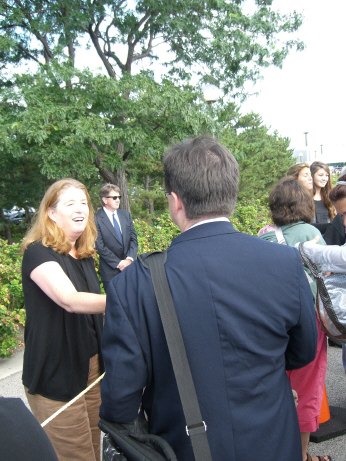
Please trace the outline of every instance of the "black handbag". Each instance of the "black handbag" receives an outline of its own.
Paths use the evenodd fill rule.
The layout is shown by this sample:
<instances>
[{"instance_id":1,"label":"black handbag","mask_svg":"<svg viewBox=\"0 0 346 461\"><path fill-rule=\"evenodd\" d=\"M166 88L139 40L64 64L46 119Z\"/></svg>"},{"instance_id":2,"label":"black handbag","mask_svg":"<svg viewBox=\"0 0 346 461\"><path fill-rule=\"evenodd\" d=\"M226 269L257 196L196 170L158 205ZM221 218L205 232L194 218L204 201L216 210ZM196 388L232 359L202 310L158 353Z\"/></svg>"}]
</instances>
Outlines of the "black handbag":
<instances>
[{"instance_id":1,"label":"black handbag","mask_svg":"<svg viewBox=\"0 0 346 461\"><path fill-rule=\"evenodd\" d=\"M147 421L142 417L137 417L135 420L127 424L114 423L101 419L99 423L100 429L106 433L103 439L103 460L106 461L167 461L178 461L172 448L163 438L149 433Z\"/></svg>"},{"instance_id":2,"label":"black handbag","mask_svg":"<svg viewBox=\"0 0 346 461\"><path fill-rule=\"evenodd\" d=\"M171 359L186 421L186 430L190 438L196 461L212 461L209 445L206 433L207 427L202 418L182 336L171 294L164 265L167 258L167 251L143 254L137 258L145 268L149 268ZM106 433L103 440L104 461L176 461L176 457L172 448L163 438L149 433L148 424L143 417L139 416L133 422L126 424L113 423L100 419L99 428Z\"/></svg>"}]
</instances>

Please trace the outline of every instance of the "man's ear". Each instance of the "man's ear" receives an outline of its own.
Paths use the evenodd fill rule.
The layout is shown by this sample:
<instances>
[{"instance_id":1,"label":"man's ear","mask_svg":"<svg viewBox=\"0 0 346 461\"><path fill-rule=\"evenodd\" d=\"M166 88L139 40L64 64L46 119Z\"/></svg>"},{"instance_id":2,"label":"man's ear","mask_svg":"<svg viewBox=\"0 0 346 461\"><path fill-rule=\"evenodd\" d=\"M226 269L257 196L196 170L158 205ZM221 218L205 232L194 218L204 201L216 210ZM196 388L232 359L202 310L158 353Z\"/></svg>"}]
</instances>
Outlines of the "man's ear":
<instances>
[{"instance_id":1,"label":"man's ear","mask_svg":"<svg viewBox=\"0 0 346 461\"><path fill-rule=\"evenodd\" d=\"M182 201L180 198L176 193L172 191L171 193L172 197L172 210L175 215L182 211L184 208L184 206Z\"/></svg>"}]
</instances>

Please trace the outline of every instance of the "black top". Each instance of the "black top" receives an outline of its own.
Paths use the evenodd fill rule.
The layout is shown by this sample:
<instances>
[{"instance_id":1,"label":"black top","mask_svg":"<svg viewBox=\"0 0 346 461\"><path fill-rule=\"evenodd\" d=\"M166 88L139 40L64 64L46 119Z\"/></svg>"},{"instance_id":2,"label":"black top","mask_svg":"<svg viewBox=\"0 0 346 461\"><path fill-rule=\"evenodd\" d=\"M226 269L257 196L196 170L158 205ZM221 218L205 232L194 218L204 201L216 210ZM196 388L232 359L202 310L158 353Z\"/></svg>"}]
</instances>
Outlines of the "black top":
<instances>
[{"instance_id":1,"label":"black top","mask_svg":"<svg viewBox=\"0 0 346 461\"><path fill-rule=\"evenodd\" d=\"M4 398L0 397L0 455L2 460L11 461L18 461L22 460L29 461L58 461L58 458L48 437L37 420L24 404L19 398Z\"/></svg>"},{"instance_id":2,"label":"black top","mask_svg":"<svg viewBox=\"0 0 346 461\"><path fill-rule=\"evenodd\" d=\"M328 210L322 200L314 200L315 208L315 222L311 223L314 227L315 227L320 231L323 236L325 232L326 232L328 224L330 221Z\"/></svg>"},{"instance_id":3,"label":"black top","mask_svg":"<svg viewBox=\"0 0 346 461\"><path fill-rule=\"evenodd\" d=\"M323 237L327 245L344 245L345 243L345 227L343 221L343 219L338 213L329 225L328 223L327 229Z\"/></svg>"},{"instance_id":4,"label":"black top","mask_svg":"<svg viewBox=\"0 0 346 461\"><path fill-rule=\"evenodd\" d=\"M328 209L325 205L322 200L314 200L315 208L315 222L318 223L326 223L330 222L329 216Z\"/></svg>"},{"instance_id":5,"label":"black top","mask_svg":"<svg viewBox=\"0 0 346 461\"><path fill-rule=\"evenodd\" d=\"M43 246L40 242L35 242L28 247L24 253L22 267L22 276L26 313L24 362L23 367L23 383L29 390L29 394L39 394L52 400L67 401L79 394L87 385L91 352L93 348L89 332L90 316L85 314L78 314L70 313L59 306L40 289L36 283L31 280L30 275L34 269L45 262L52 261L57 262L71 280L77 291L85 291L85 286L77 274L74 263L69 256L56 253L52 248ZM80 260L85 276L84 280L89 292L100 293L99 283L94 266L93 257ZM97 340L101 371L102 373L104 369L100 347L103 324L103 314L92 315Z\"/></svg>"},{"instance_id":6,"label":"black top","mask_svg":"<svg viewBox=\"0 0 346 461\"><path fill-rule=\"evenodd\" d=\"M75 271L77 277L80 284L81 291L88 292L89 288L87 284L86 276L83 269L82 261L74 258L70 255L68 255ZM89 332L90 346L90 350L89 352L91 357L98 353L98 344L96 332L94 324L93 317L91 314L85 314L87 319Z\"/></svg>"}]
</instances>

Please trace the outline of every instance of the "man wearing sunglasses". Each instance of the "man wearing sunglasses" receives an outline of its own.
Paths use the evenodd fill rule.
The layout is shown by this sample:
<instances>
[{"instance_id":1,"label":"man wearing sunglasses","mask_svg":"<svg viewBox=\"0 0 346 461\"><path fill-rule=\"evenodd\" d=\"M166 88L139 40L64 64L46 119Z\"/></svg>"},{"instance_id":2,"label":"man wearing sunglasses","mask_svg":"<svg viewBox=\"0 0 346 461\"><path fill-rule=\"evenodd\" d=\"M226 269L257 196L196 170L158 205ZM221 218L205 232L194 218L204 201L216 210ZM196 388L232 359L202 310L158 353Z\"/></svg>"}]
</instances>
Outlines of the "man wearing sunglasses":
<instances>
[{"instance_id":1,"label":"man wearing sunglasses","mask_svg":"<svg viewBox=\"0 0 346 461\"><path fill-rule=\"evenodd\" d=\"M138 247L136 232L135 232L132 218L130 213L124 210L119 209L121 196L119 187L112 184L105 184L100 191L100 199L103 207L96 215L95 220L98 234L96 242L96 249L99 255L100 261L100 270L102 282L106 292L111 279L125 269L136 258Z\"/></svg>"}]
</instances>

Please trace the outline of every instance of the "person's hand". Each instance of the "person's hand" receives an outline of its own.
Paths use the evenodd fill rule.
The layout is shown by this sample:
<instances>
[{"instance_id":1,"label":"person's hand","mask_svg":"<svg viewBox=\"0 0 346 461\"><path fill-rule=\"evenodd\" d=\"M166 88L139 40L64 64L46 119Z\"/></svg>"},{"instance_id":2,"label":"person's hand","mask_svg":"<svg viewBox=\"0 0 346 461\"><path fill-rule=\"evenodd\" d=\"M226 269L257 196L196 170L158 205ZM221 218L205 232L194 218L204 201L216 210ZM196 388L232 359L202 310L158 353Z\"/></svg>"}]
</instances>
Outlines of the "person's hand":
<instances>
[{"instance_id":1,"label":"person's hand","mask_svg":"<svg viewBox=\"0 0 346 461\"><path fill-rule=\"evenodd\" d=\"M122 271L133 262L131 261L133 260L127 259L123 260L121 260L118 266L119 270Z\"/></svg>"},{"instance_id":2,"label":"person's hand","mask_svg":"<svg viewBox=\"0 0 346 461\"><path fill-rule=\"evenodd\" d=\"M316 236L315 238L309 241L304 242L304 245L309 244L313 244L313 245L317 244L319 240L319 236ZM295 244L295 248L298 249L299 249L300 242L299 244L299 242Z\"/></svg>"}]
</instances>

